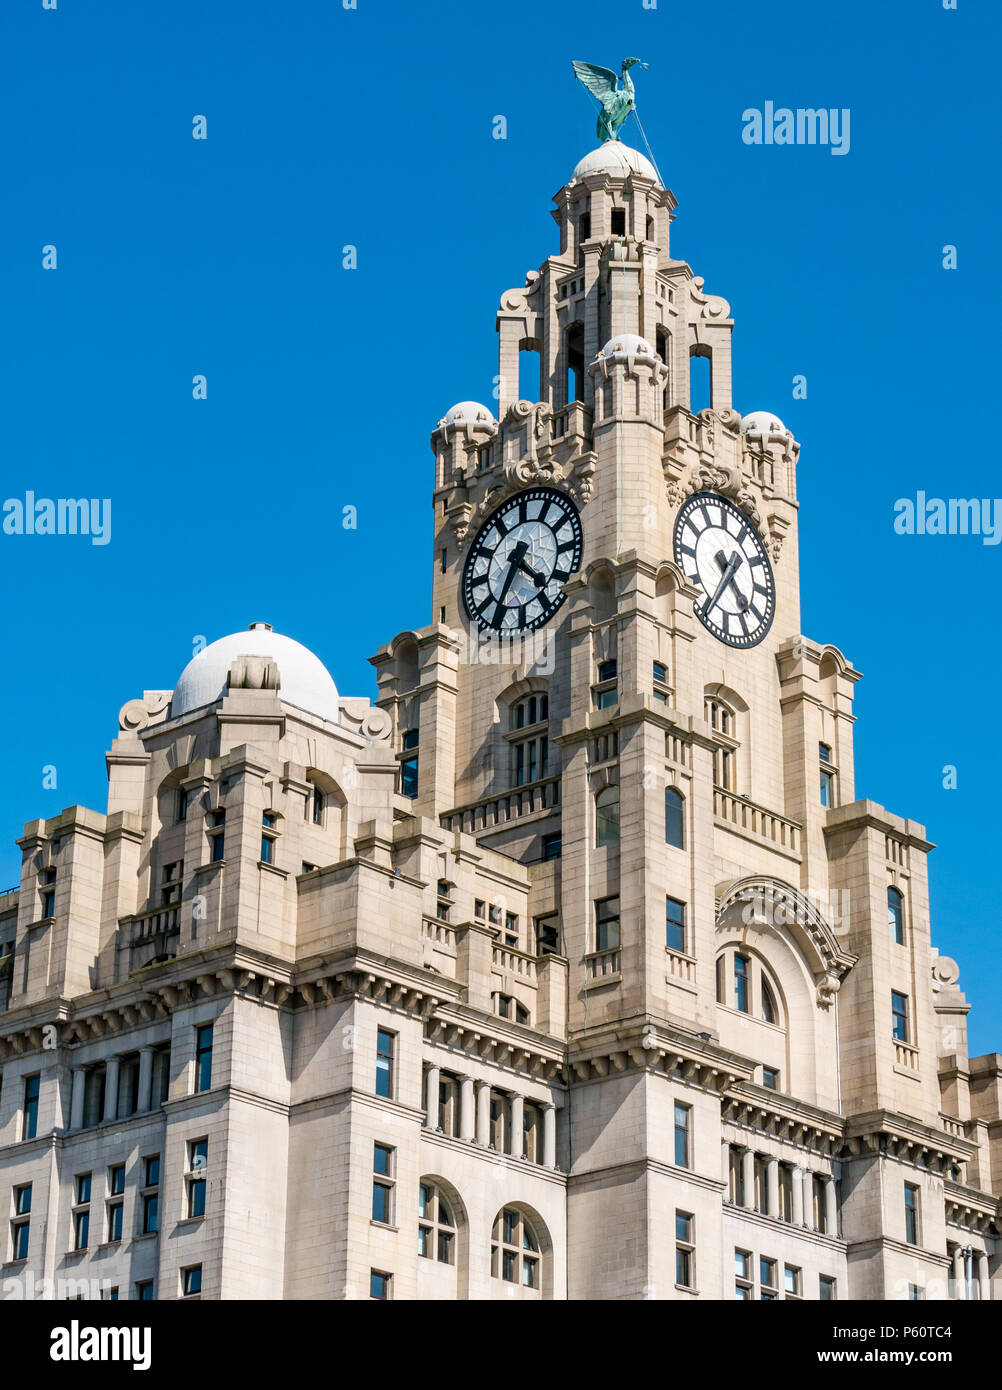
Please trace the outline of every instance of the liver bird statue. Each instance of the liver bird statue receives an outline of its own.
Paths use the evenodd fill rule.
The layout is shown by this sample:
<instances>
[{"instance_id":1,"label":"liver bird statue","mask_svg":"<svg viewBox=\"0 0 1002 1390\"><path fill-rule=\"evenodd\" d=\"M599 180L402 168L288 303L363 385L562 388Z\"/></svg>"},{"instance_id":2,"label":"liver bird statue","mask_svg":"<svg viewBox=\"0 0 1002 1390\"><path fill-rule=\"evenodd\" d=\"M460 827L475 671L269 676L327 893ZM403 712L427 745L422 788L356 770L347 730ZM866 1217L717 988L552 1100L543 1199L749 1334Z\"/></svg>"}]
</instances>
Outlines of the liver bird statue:
<instances>
[{"instance_id":1,"label":"liver bird statue","mask_svg":"<svg viewBox=\"0 0 1002 1390\"><path fill-rule=\"evenodd\" d=\"M598 117L596 132L601 141L619 140L618 132L635 106L635 89L628 71L637 64L646 70L648 65L633 57L623 59L621 66L622 88L615 73L608 68L575 60L571 62L575 76L601 102L602 108Z\"/></svg>"}]
</instances>

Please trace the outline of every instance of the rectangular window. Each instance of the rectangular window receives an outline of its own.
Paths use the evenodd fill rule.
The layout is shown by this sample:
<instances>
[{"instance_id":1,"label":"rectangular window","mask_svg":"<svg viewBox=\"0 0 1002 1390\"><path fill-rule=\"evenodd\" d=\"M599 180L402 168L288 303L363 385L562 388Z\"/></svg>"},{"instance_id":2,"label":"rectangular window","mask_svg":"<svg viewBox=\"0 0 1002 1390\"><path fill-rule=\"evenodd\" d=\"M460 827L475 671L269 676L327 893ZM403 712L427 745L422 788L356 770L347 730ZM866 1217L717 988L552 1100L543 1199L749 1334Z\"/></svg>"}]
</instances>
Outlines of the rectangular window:
<instances>
[{"instance_id":1,"label":"rectangular window","mask_svg":"<svg viewBox=\"0 0 1002 1390\"><path fill-rule=\"evenodd\" d=\"M177 822L185 821L187 817L189 794L188 790L184 788L180 788L177 795L176 818Z\"/></svg>"},{"instance_id":2,"label":"rectangular window","mask_svg":"<svg viewBox=\"0 0 1002 1390\"><path fill-rule=\"evenodd\" d=\"M669 895L666 899L666 947L674 952L684 953L686 949L685 910L685 904Z\"/></svg>"},{"instance_id":3,"label":"rectangular window","mask_svg":"<svg viewBox=\"0 0 1002 1390\"><path fill-rule=\"evenodd\" d=\"M920 1286L909 1284L908 1289L908 1301L920 1301L925 1299L925 1290Z\"/></svg>"},{"instance_id":4,"label":"rectangular window","mask_svg":"<svg viewBox=\"0 0 1002 1390\"><path fill-rule=\"evenodd\" d=\"M202 1265L195 1265L183 1268L180 1272L181 1280L181 1291L183 1297L191 1297L200 1294L202 1289Z\"/></svg>"},{"instance_id":5,"label":"rectangular window","mask_svg":"<svg viewBox=\"0 0 1002 1390\"><path fill-rule=\"evenodd\" d=\"M210 836L210 843L211 849L210 856L211 862L219 862L223 861L225 853L225 836L221 833Z\"/></svg>"},{"instance_id":6,"label":"rectangular window","mask_svg":"<svg viewBox=\"0 0 1002 1390\"><path fill-rule=\"evenodd\" d=\"M419 729L410 729L403 732L402 740L402 747L405 751L414 749L419 746Z\"/></svg>"},{"instance_id":7,"label":"rectangular window","mask_svg":"<svg viewBox=\"0 0 1002 1390\"><path fill-rule=\"evenodd\" d=\"M506 911L505 918L505 945L517 948L519 943L519 919L517 915Z\"/></svg>"},{"instance_id":8,"label":"rectangular window","mask_svg":"<svg viewBox=\"0 0 1002 1390\"><path fill-rule=\"evenodd\" d=\"M761 1257L759 1262L760 1280L760 1301L769 1301L778 1299L779 1292L777 1274L777 1263L775 1259Z\"/></svg>"},{"instance_id":9,"label":"rectangular window","mask_svg":"<svg viewBox=\"0 0 1002 1390\"><path fill-rule=\"evenodd\" d=\"M22 1140L28 1140L36 1137L37 1129L40 1083L40 1074L35 1074L24 1078L24 1096L22 1130Z\"/></svg>"},{"instance_id":10,"label":"rectangular window","mask_svg":"<svg viewBox=\"0 0 1002 1390\"><path fill-rule=\"evenodd\" d=\"M370 1270L370 1298L382 1301L389 1301L391 1297L392 1275L381 1271Z\"/></svg>"},{"instance_id":11,"label":"rectangular window","mask_svg":"<svg viewBox=\"0 0 1002 1390\"><path fill-rule=\"evenodd\" d=\"M596 707L599 709L605 709L610 708L618 704L618 688L613 686L596 693Z\"/></svg>"},{"instance_id":12,"label":"rectangular window","mask_svg":"<svg viewBox=\"0 0 1002 1390\"><path fill-rule=\"evenodd\" d=\"M786 1299L799 1299L801 1295L801 1269L788 1264L784 1266L784 1290Z\"/></svg>"},{"instance_id":13,"label":"rectangular window","mask_svg":"<svg viewBox=\"0 0 1002 1390\"><path fill-rule=\"evenodd\" d=\"M820 803L825 809L834 806L834 774L829 770L822 768L820 772Z\"/></svg>"},{"instance_id":14,"label":"rectangular window","mask_svg":"<svg viewBox=\"0 0 1002 1390\"><path fill-rule=\"evenodd\" d=\"M269 864L274 863L275 837L272 833L276 824L276 818L274 814L265 811L262 818L261 852L260 857L262 863Z\"/></svg>"},{"instance_id":15,"label":"rectangular window","mask_svg":"<svg viewBox=\"0 0 1002 1390\"><path fill-rule=\"evenodd\" d=\"M418 768L419 760L416 756L400 761L401 789L401 794L406 797L412 799L416 798L418 794Z\"/></svg>"},{"instance_id":16,"label":"rectangular window","mask_svg":"<svg viewBox=\"0 0 1002 1390\"><path fill-rule=\"evenodd\" d=\"M779 1071L770 1067L763 1067L763 1086L768 1089L779 1090Z\"/></svg>"},{"instance_id":17,"label":"rectangular window","mask_svg":"<svg viewBox=\"0 0 1002 1390\"><path fill-rule=\"evenodd\" d=\"M179 901L183 879L183 861L175 861L163 867L161 879L161 906L169 906Z\"/></svg>"},{"instance_id":18,"label":"rectangular window","mask_svg":"<svg viewBox=\"0 0 1002 1390\"><path fill-rule=\"evenodd\" d=\"M51 889L44 892L42 896L42 918L50 918L54 916L55 902L55 892Z\"/></svg>"},{"instance_id":19,"label":"rectangular window","mask_svg":"<svg viewBox=\"0 0 1002 1390\"><path fill-rule=\"evenodd\" d=\"M602 951L619 947L620 943L620 935L619 896L596 901L596 951Z\"/></svg>"},{"instance_id":20,"label":"rectangular window","mask_svg":"<svg viewBox=\"0 0 1002 1390\"><path fill-rule=\"evenodd\" d=\"M374 1222L387 1225L392 1224L394 1185L394 1149L381 1143L375 1142L373 1150L373 1169L372 1204L371 1215Z\"/></svg>"},{"instance_id":21,"label":"rectangular window","mask_svg":"<svg viewBox=\"0 0 1002 1390\"><path fill-rule=\"evenodd\" d=\"M625 209L619 208L613 208L611 211L611 236L625 236L626 232L626 214Z\"/></svg>"},{"instance_id":22,"label":"rectangular window","mask_svg":"<svg viewBox=\"0 0 1002 1390\"><path fill-rule=\"evenodd\" d=\"M892 1026L894 1039L903 1043L909 1043L908 997L896 991L892 991Z\"/></svg>"},{"instance_id":23,"label":"rectangular window","mask_svg":"<svg viewBox=\"0 0 1002 1390\"><path fill-rule=\"evenodd\" d=\"M819 1297L820 1301L837 1301L837 1282L835 1278L830 1276L819 1275Z\"/></svg>"},{"instance_id":24,"label":"rectangular window","mask_svg":"<svg viewBox=\"0 0 1002 1390\"><path fill-rule=\"evenodd\" d=\"M186 1179L187 1193L187 1218L204 1217L207 1191L207 1138L188 1141L188 1175Z\"/></svg>"},{"instance_id":25,"label":"rectangular window","mask_svg":"<svg viewBox=\"0 0 1002 1390\"><path fill-rule=\"evenodd\" d=\"M159 1195L160 1173L160 1154L147 1156L144 1160L144 1184L141 1196L141 1234L154 1234L159 1228Z\"/></svg>"},{"instance_id":26,"label":"rectangular window","mask_svg":"<svg viewBox=\"0 0 1002 1390\"><path fill-rule=\"evenodd\" d=\"M195 1092L207 1091L211 1086L212 1078L213 1024L208 1024L197 1027L196 1032L195 1073Z\"/></svg>"},{"instance_id":27,"label":"rectangular window","mask_svg":"<svg viewBox=\"0 0 1002 1390\"><path fill-rule=\"evenodd\" d=\"M559 927L559 920L557 913L535 918L536 950L537 955L560 954Z\"/></svg>"},{"instance_id":28,"label":"rectangular window","mask_svg":"<svg viewBox=\"0 0 1002 1390\"><path fill-rule=\"evenodd\" d=\"M396 1034L384 1029L377 1029L376 1066L376 1095L389 1098L393 1096Z\"/></svg>"},{"instance_id":29,"label":"rectangular window","mask_svg":"<svg viewBox=\"0 0 1002 1390\"><path fill-rule=\"evenodd\" d=\"M74 1238L73 1250L85 1250L89 1243L89 1229L92 1177L91 1173L79 1174L75 1179L74 1188L73 1222Z\"/></svg>"},{"instance_id":30,"label":"rectangular window","mask_svg":"<svg viewBox=\"0 0 1002 1390\"><path fill-rule=\"evenodd\" d=\"M107 1241L112 1242L121 1240L123 1232L123 1222L125 1179L125 1164L111 1166L108 1171L108 1199L106 1204L107 1220Z\"/></svg>"},{"instance_id":31,"label":"rectangular window","mask_svg":"<svg viewBox=\"0 0 1002 1390\"><path fill-rule=\"evenodd\" d=\"M675 1101L674 1108L674 1161L676 1166L688 1168L691 1162L691 1107Z\"/></svg>"},{"instance_id":32,"label":"rectangular window","mask_svg":"<svg viewBox=\"0 0 1002 1390\"><path fill-rule=\"evenodd\" d=\"M615 659L603 661L598 663L598 673L597 677L599 682L616 679L617 675L617 661Z\"/></svg>"},{"instance_id":33,"label":"rectangular window","mask_svg":"<svg viewBox=\"0 0 1002 1390\"><path fill-rule=\"evenodd\" d=\"M908 1244L919 1245L919 1189L916 1185L905 1182L904 1187L905 1229L905 1239Z\"/></svg>"},{"instance_id":34,"label":"rectangular window","mask_svg":"<svg viewBox=\"0 0 1002 1390\"><path fill-rule=\"evenodd\" d=\"M667 683L668 675L668 670L665 664L654 660L653 665L653 678L655 682Z\"/></svg>"},{"instance_id":35,"label":"rectangular window","mask_svg":"<svg viewBox=\"0 0 1002 1390\"><path fill-rule=\"evenodd\" d=\"M11 1224L12 1248L11 1260L18 1260L27 1258L29 1246L30 1224L30 1217L32 1202L32 1184L26 1184L13 1188L13 1214Z\"/></svg>"},{"instance_id":36,"label":"rectangular window","mask_svg":"<svg viewBox=\"0 0 1002 1390\"><path fill-rule=\"evenodd\" d=\"M752 1270L752 1257L750 1253L740 1250L735 1250L735 1297L739 1300L751 1300L753 1291Z\"/></svg>"},{"instance_id":37,"label":"rectangular window","mask_svg":"<svg viewBox=\"0 0 1002 1390\"><path fill-rule=\"evenodd\" d=\"M154 1301L154 1285L152 1280L139 1281L135 1285L135 1296L137 1301Z\"/></svg>"},{"instance_id":38,"label":"rectangular window","mask_svg":"<svg viewBox=\"0 0 1002 1390\"><path fill-rule=\"evenodd\" d=\"M558 832L542 836L542 857L544 861L558 860L562 854L562 834Z\"/></svg>"},{"instance_id":39,"label":"rectangular window","mask_svg":"<svg viewBox=\"0 0 1002 1390\"><path fill-rule=\"evenodd\" d=\"M694 1218L692 1214L676 1211L676 1284L684 1288L690 1289L695 1287L695 1277L694 1265L695 1253L694 1230Z\"/></svg>"},{"instance_id":40,"label":"rectangular window","mask_svg":"<svg viewBox=\"0 0 1002 1390\"><path fill-rule=\"evenodd\" d=\"M736 1009L742 1012L749 1012L749 986L750 964L749 959L735 953L734 960L734 1002Z\"/></svg>"}]
</instances>

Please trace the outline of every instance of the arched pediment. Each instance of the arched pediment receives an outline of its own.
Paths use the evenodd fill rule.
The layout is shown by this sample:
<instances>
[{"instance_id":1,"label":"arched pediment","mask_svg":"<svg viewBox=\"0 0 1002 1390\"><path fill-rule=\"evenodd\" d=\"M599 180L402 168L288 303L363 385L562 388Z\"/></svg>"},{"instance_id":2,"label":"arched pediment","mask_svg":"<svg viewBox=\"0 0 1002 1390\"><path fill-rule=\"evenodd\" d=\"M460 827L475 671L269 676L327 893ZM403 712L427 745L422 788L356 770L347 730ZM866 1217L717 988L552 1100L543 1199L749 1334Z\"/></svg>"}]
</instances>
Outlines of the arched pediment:
<instances>
[{"instance_id":1,"label":"arched pediment","mask_svg":"<svg viewBox=\"0 0 1002 1390\"><path fill-rule=\"evenodd\" d=\"M818 1004L828 1008L843 980L858 958L841 947L836 930L816 900L793 886L767 876L751 875L732 881L721 894L718 902L717 931L735 925L735 916L743 929L754 928L760 931L779 931L784 928L797 944L814 977Z\"/></svg>"}]
</instances>

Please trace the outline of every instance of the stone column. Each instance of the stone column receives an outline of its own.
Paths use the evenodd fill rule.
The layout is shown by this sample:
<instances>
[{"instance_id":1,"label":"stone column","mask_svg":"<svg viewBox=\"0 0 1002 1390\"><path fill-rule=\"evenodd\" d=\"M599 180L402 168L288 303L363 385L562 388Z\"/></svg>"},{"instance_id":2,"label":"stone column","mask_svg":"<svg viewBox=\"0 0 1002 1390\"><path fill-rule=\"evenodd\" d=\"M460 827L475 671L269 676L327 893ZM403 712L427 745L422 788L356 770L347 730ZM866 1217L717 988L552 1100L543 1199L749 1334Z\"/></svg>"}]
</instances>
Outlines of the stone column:
<instances>
[{"instance_id":1,"label":"stone column","mask_svg":"<svg viewBox=\"0 0 1002 1390\"><path fill-rule=\"evenodd\" d=\"M838 1236L838 1217L836 1183L833 1177L826 1177L824 1181L825 1203L825 1229L827 1234L831 1236Z\"/></svg>"},{"instance_id":2,"label":"stone column","mask_svg":"<svg viewBox=\"0 0 1002 1390\"><path fill-rule=\"evenodd\" d=\"M486 1148L490 1142L490 1083L481 1081L478 1085L477 1099L476 1142Z\"/></svg>"},{"instance_id":3,"label":"stone column","mask_svg":"<svg viewBox=\"0 0 1002 1390\"><path fill-rule=\"evenodd\" d=\"M103 1121L107 1122L117 1118L118 1087L120 1059L116 1056L108 1059L106 1065L106 1070L103 1115Z\"/></svg>"},{"instance_id":4,"label":"stone column","mask_svg":"<svg viewBox=\"0 0 1002 1390\"><path fill-rule=\"evenodd\" d=\"M780 1201L779 1172L779 1160L771 1157L767 1161L767 1175L768 1209L770 1215L777 1219L781 1216Z\"/></svg>"},{"instance_id":5,"label":"stone column","mask_svg":"<svg viewBox=\"0 0 1002 1390\"><path fill-rule=\"evenodd\" d=\"M440 1068L436 1064L430 1064L426 1072L425 1083L425 1127L434 1130L438 1127L439 1094Z\"/></svg>"},{"instance_id":6,"label":"stone column","mask_svg":"<svg viewBox=\"0 0 1002 1390\"><path fill-rule=\"evenodd\" d=\"M730 1174L730 1142L726 1139L721 1139L721 1175L728 1193L729 1193Z\"/></svg>"},{"instance_id":7,"label":"stone column","mask_svg":"<svg viewBox=\"0 0 1002 1390\"><path fill-rule=\"evenodd\" d=\"M152 1107L152 1086L154 1049L151 1045L141 1048L139 1064L138 1095L138 1112L143 1113L148 1112Z\"/></svg>"},{"instance_id":8,"label":"stone column","mask_svg":"<svg viewBox=\"0 0 1002 1390\"><path fill-rule=\"evenodd\" d=\"M522 1158L524 1150L524 1099L522 1095L513 1093L510 1102L510 1132L508 1149L509 1155Z\"/></svg>"},{"instance_id":9,"label":"stone column","mask_svg":"<svg viewBox=\"0 0 1002 1390\"><path fill-rule=\"evenodd\" d=\"M475 1130L474 1103L474 1078L465 1075L460 1078L460 1113L459 1134L460 1140L473 1141Z\"/></svg>"},{"instance_id":10,"label":"stone column","mask_svg":"<svg viewBox=\"0 0 1002 1390\"><path fill-rule=\"evenodd\" d=\"M546 1103L543 1108L543 1165L549 1169L556 1169L556 1140L555 1107L554 1103Z\"/></svg>"},{"instance_id":11,"label":"stone column","mask_svg":"<svg viewBox=\"0 0 1002 1390\"><path fill-rule=\"evenodd\" d=\"M978 1299L987 1300L991 1298L990 1287L989 1262L987 1253L982 1251L976 1253Z\"/></svg>"},{"instance_id":12,"label":"stone column","mask_svg":"<svg viewBox=\"0 0 1002 1390\"><path fill-rule=\"evenodd\" d=\"M953 1298L959 1300L966 1299L966 1282L965 1261L962 1247L958 1245L953 1248L952 1267L952 1275L954 1283Z\"/></svg>"},{"instance_id":13,"label":"stone column","mask_svg":"<svg viewBox=\"0 0 1002 1390\"><path fill-rule=\"evenodd\" d=\"M753 1149L745 1148L742 1154L742 1170L743 1206L750 1209L755 1207L755 1155Z\"/></svg>"},{"instance_id":14,"label":"stone column","mask_svg":"<svg viewBox=\"0 0 1002 1390\"><path fill-rule=\"evenodd\" d=\"M798 1167L793 1167L792 1174L793 1224L798 1227L804 1225L803 1186L803 1174L804 1170Z\"/></svg>"},{"instance_id":15,"label":"stone column","mask_svg":"<svg viewBox=\"0 0 1002 1390\"><path fill-rule=\"evenodd\" d=\"M814 1227L814 1193L813 1174L810 1169L805 1169L802 1176L803 1190L803 1207L804 1213L803 1224L808 1227Z\"/></svg>"},{"instance_id":16,"label":"stone column","mask_svg":"<svg viewBox=\"0 0 1002 1390\"><path fill-rule=\"evenodd\" d=\"M86 1073L84 1067L73 1068L72 1077L71 1108L70 1115L70 1129L77 1130L83 1128Z\"/></svg>"}]
</instances>

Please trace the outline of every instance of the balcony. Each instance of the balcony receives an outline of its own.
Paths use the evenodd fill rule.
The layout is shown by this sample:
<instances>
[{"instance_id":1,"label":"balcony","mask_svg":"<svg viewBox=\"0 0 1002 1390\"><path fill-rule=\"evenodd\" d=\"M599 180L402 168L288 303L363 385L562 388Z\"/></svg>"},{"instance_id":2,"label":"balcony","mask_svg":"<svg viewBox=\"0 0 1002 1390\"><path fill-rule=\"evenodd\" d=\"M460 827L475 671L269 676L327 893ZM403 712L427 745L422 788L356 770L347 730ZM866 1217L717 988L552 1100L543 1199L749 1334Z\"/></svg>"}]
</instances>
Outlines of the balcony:
<instances>
[{"instance_id":1,"label":"balcony","mask_svg":"<svg viewBox=\"0 0 1002 1390\"><path fill-rule=\"evenodd\" d=\"M621 979L621 948L617 946L589 954L585 958L587 979L586 988L615 983Z\"/></svg>"},{"instance_id":2,"label":"balcony","mask_svg":"<svg viewBox=\"0 0 1002 1390\"><path fill-rule=\"evenodd\" d=\"M176 903L120 919L118 949L122 951L128 951L128 973L176 958L180 932L180 905Z\"/></svg>"},{"instance_id":3,"label":"balcony","mask_svg":"<svg viewBox=\"0 0 1002 1390\"><path fill-rule=\"evenodd\" d=\"M520 950L495 943L492 948L492 968L506 972L517 979L535 987L536 983L536 958Z\"/></svg>"},{"instance_id":4,"label":"balcony","mask_svg":"<svg viewBox=\"0 0 1002 1390\"><path fill-rule=\"evenodd\" d=\"M718 787L714 787L714 815L717 824L761 843L766 843L788 856L800 860L801 824Z\"/></svg>"},{"instance_id":5,"label":"balcony","mask_svg":"<svg viewBox=\"0 0 1002 1390\"><path fill-rule=\"evenodd\" d=\"M497 794L444 813L439 817L442 828L476 835L500 830L512 823L530 816L551 812L559 807L560 789L560 776L556 775L519 787L511 788Z\"/></svg>"},{"instance_id":6,"label":"balcony","mask_svg":"<svg viewBox=\"0 0 1002 1390\"><path fill-rule=\"evenodd\" d=\"M918 1049L901 1041L894 1039L895 1066L916 1075L920 1069Z\"/></svg>"}]
</instances>

